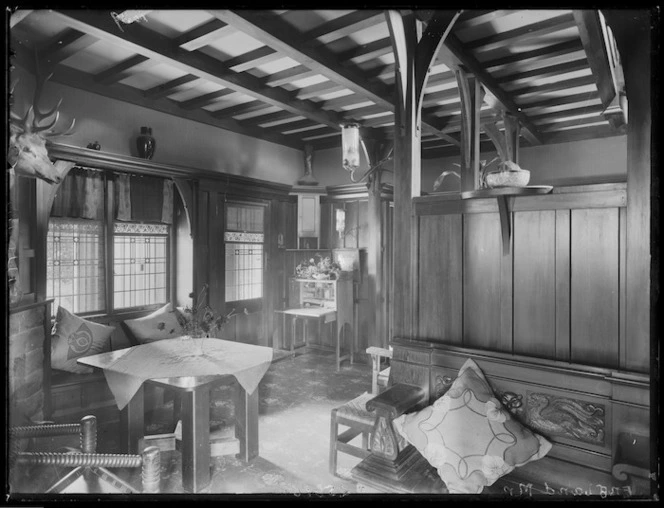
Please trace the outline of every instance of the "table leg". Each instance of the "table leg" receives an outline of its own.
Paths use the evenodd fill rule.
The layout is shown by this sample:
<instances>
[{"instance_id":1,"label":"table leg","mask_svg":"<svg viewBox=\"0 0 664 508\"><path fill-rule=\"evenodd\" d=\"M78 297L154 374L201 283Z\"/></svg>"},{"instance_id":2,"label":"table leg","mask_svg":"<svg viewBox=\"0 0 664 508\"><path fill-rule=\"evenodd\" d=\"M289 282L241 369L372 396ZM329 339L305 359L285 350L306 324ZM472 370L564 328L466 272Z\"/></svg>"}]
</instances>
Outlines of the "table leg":
<instances>
[{"instance_id":1,"label":"table leg","mask_svg":"<svg viewBox=\"0 0 664 508\"><path fill-rule=\"evenodd\" d=\"M142 384L127 405L120 412L120 448L124 453L135 454L142 452L138 448L139 440L144 437L144 388Z\"/></svg>"},{"instance_id":2,"label":"table leg","mask_svg":"<svg viewBox=\"0 0 664 508\"><path fill-rule=\"evenodd\" d=\"M191 492L198 492L209 485L211 480L210 469L210 421L209 417L210 407L210 392L208 386L203 386L196 390L184 392L182 400L182 482L184 490Z\"/></svg>"},{"instance_id":3,"label":"table leg","mask_svg":"<svg viewBox=\"0 0 664 508\"><path fill-rule=\"evenodd\" d=\"M291 353L294 354L294 350L296 333L297 320L297 316L292 316L291 321L291 330L290 347Z\"/></svg>"},{"instance_id":4,"label":"table leg","mask_svg":"<svg viewBox=\"0 0 664 508\"><path fill-rule=\"evenodd\" d=\"M338 322L339 321L335 320L334 325L335 329L336 343L336 369L338 373L340 371L340 367L341 345L340 346L341 338L341 332L344 330L339 330Z\"/></svg>"},{"instance_id":5,"label":"table leg","mask_svg":"<svg viewBox=\"0 0 664 508\"><path fill-rule=\"evenodd\" d=\"M235 406L235 435L240 444L240 453L236 456L245 461L249 461L258 456L259 452L258 429L259 398L258 392L259 392L258 386L252 393L247 393L240 383L237 383Z\"/></svg>"}]
</instances>

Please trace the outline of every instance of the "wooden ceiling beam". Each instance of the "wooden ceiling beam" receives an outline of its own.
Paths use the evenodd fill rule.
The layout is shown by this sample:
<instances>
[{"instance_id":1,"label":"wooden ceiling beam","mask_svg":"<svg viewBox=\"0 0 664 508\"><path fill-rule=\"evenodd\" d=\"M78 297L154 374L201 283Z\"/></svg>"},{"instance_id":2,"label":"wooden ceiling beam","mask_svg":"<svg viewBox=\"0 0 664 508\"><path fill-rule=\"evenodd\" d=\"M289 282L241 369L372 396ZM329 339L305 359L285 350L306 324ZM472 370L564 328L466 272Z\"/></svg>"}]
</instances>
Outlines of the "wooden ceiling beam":
<instances>
[{"instance_id":1,"label":"wooden ceiling beam","mask_svg":"<svg viewBox=\"0 0 664 508\"><path fill-rule=\"evenodd\" d=\"M320 129L330 129L329 127L319 124L311 123L311 125L302 126L298 127L284 128L281 131L282 134L287 135L296 135L296 134L301 136L303 132L315 131L318 133ZM325 130L321 132L326 132Z\"/></svg>"},{"instance_id":2,"label":"wooden ceiling beam","mask_svg":"<svg viewBox=\"0 0 664 508\"><path fill-rule=\"evenodd\" d=\"M459 90L455 87L434 92L430 93L424 95L422 102L422 107L430 106L438 102L451 99L459 99Z\"/></svg>"},{"instance_id":3,"label":"wooden ceiling beam","mask_svg":"<svg viewBox=\"0 0 664 508\"><path fill-rule=\"evenodd\" d=\"M218 39L233 32L234 29L218 19L214 19L183 34L176 39L175 43L181 48L188 51L193 51L208 45Z\"/></svg>"},{"instance_id":4,"label":"wooden ceiling beam","mask_svg":"<svg viewBox=\"0 0 664 508\"><path fill-rule=\"evenodd\" d=\"M571 117L581 115L596 114L601 113L604 109L603 105L599 104L592 106L585 106L580 108L568 109L561 111L550 113L552 112L536 115L531 115L530 117L532 121L538 125L546 124L558 121L558 119Z\"/></svg>"},{"instance_id":5,"label":"wooden ceiling beam","mask_svg":"<svg viewBox=\"0 0 664 508\"><path fill-rule=\"evenodd\" d=\"M256 123L262 125L268 123L280 121L285 120L290 120L294 121L300 117L295 115L287 111L280 111L265 115L260 118L256 120Z\"/></svg>"},{"instance_id":6,"label":"wooden ceiling beam","mask_svg":"<svg viewBox=\"0 0 664 508\"><path fill-rule=\"evenodd\" d=\"M524 25L518 28L502 32L476 40L465 43L465 47L471 51L487 51L496 49L513 44L515 40L521 41L527 39L531 39L573 27L575 26L574 16L570 13L567 13L532 24Z\"/></svg>"},{"instance_id":7,"label":"wooden ceiling beam","mask_svg":"<svg viewBox=\"0 0 664 508\"><path fill-rule=\"evenodd\" d=\"M362 107L353 109L347 112L345 116L349 120L354 118L356 119L371 115L380 113L389 114L395 114L386 110L382 106L374 105L370 105Z\"/></svg>"},{"instance_id":8,"label":"wooden ceiling beam","mask_svg":"<svg viewBox=\"0 0 664 508\"><path fill-rule=\"evenodd\" d=\"M593 75L588 75L576 78L568 79L542 85L535 85L511 90L510 93L518 100L528 96L549 93L574 88L584 86L593 85L595 82Z\"/></svg>"},{"instance_id":9,"label":"wooden ceiling beam","mask_svg":"<svg viewBox=\"0 0 664 508\"><path fill-rule=\"evenodd\" d=\"M564 74L586 69L588 65L586 57L550 66L535 69L528 71L507 75L496 79L497 82L502 85L509 83L509 85L518 85L523 83L528 84L534 80L546 79ZM509 90L513 90L510 86Z\"/></svg>"},{"instance_id":10,"label":"wooden ceiling beam","mask_svg":"<svg viewBox=\"0 0 664 508\"><path fill-rule=\"evenodd\" d=\"M127 25L121 33L112 19L105 11L87 10L51 11L53 16L64 21L73 28L98 37L134 52L168 65L185 72L197 75L204 79L222 86L230 88L264 102L306 117L314 121L334 127L339 128L340 120L339 116L329 111L321 111L313 102L294 99L290 93L282 89L265 87L260 79L247 73L239 74L228 69L219 60L197 51L191 52L184 50L170 39L139 24Z\"/></svg>"},{"instance_id":11,"label":"wooden ceiling beam","mask_svg":"<svg viewBox=\"0 0 664 508\"><path fill-rule=\"evenodd\" d=\"M385 125L393 125L395 121L394 113L390 113L385 115L364 120L363 124L367 127L375 127Z\"/></svg>"},{"instance_id":12,"label":"wooden ceiling beam","mask_svg":"<svg viewBox=\"0 0 664 508\"><path fill-rule=\"evenodd\" d=\"M343 85L339 85L330 80L323 82L308 86L294 91L296 97L301 100L309 99L339 91L346 89Z\"/></svg>"},{"instance_id":13,"label":"wooden ceiling beam","mask_svg":"<svg viewBox=\"0 0 664 508\"><path fill-rule=\"evenodd\" d=\"M134 56L124 60L99 73L95 74L94 77L95 81L101 84L109 84L118 82L126 78L156 65L156 62L142 55L134 55Z\"/></svg>"},{"instance_id":14,"label":"wooden ceiling beam","mask_svg":"<svg viewBox=\"0 0 664 508\"><path fill-rule=\"evenodd\" d=\"M261 47L243 54L239 55L224 62L228 68L236 72L242 72L279 59L284 58L284 56L276 52L267 46L263 46Z\"/></svg>"},{"instance_id":15,"label":"wooden ceiling beam","mask_svg":"<svg viewBox=\"0 0 664 508\"><path fill-rule=\"evenodd\" d=\"M542 127L542 132L548 133L553 132L558 132L564 129L565 131L569 127L579 127L591 125L602 125L610 123L600 114L594 116L567 120L548 124Z\"/></svg>"},{"instance_id":16,"label":"wooden ceiling beam","mask_svg":"<svg viewBox=\"0 0 664 508\"><path fill-rule=\"evenodd\" d=\"M162 98L180 91L186 85L199 79L198 77L192 74L186 74L183 76L172 80L144 91L144 97L154 99Z\"/></svg>"},{"instance_id":17,"label":"wooden ceiling beam","mask_svg":"<svg viewBox=\"0 0 664 508\"><path fill-rule=\"evenodd\" d=\"M523 127L522 133L531 144L541 144L543 139L536 127L521 110L510 95L502 89L490 73L486 71L485 67L471 54L467 50L458 38L451 33L445 40L444 46L439 53L439 59L443 61L451 69L460 67L465 68L474 74L476 78L480 81L484 88L498 100L506 110L517 118Z\"/></svg>"},{"instance_id":18,"label":"wooden ceiling beam","mask_svg":"<svg viewBox=\"0 0 664 508\"><path fill-rule=\"evenodd\" d=\"M610 125L601 125L599 126L587 127L578 132L578 130L569 130L548 134L546 141L547 144L551 144L564 143L574 141L580 141L590 139L595 139L624 135L624 133L617 131Z\"/></svg>"},{"instance_id":19,"label":"wooden ceiling beam","mask_svg":"<svg viewBox=\"0 0 664 508\"><path fill-rule=\"evenodd\" d=\"M492 73L514 64L530 64L542 60L566 55L583 50L582 43L577 39L572 39L567 41L528 51L514 53L507 56L483 62L483 66L487 69L492 69Z\"/></svg>"},{"instance_id":20,"label":"wooden ceiling beam","mask_svg":"<svg viewBox=\"0 0 664 508\"><path fill-rule=\"evenodd\" d=\"M179 119L186 119L272 142L281 145L301 150L303 145L299 138L270 132L251 123L237 121L232 119L221 119L215 118L207 111L200 109L190 111L181 108L177 102L167 98L152 99L146 98L142 92L130 86L119 83L104 85L96 82L90 74L66 66L58 66L54 70L50 80L74 88L138 106L147 108L174 116ZM34 65L29 58L23 58L19 57L18 62L27 63L26 70L35 73Z\"/></svg>"},{"instance_id":21,"label":"wooden ceiling beam","mask_svg":"<svg viewBox=\"0 0 664 508\"><path fill-rule=\"evenodd\" d=\"M265 85L273 87L281 86L291 82L320 74L302 65L300 65L272 74L262 79Z\"/></svg>"},{"instance_id":22,"label":"wooden ceiling beam","mask_svg":"<svg viewBox=\"0 0 664 508\"><path fill-rule=\"evenodd\" d=\"M392 52L391 42L388 36L382 39L338 53L337 57L340 62L353 61L353 63L358 64Z\"/></svg>"},{"instance_id":23,"label":"wooden ceiling beam","mask_svg":"<svg viewBox=\"0 0 664 508\"><path fill-rule=\"evenodd\" d=\"M573 10L573 17L579 30L579 34L588 59L589 64L596 83L600 99L605 108L610 106L617 94L612 72L610 67L608 54L604 42L604 36L601 25L598 10Z\"/></svg>"},{"instance_id":24,"label":"wooden ceiling beam","mask_svg":"<svg viewBox=\"0 0 664 508\"><path fill-rule=\"evenodd\" d=\"M455 32L457 32L471 28L474 28L481 25L512 14L519 11L511 10L497 10L481 11L467 10L462 15L462 20L457 22L455 25Z\"/></svg>"},{"instance_id":25,"label":"wooden ceiling beam","mask_svg":"<svg viewBox=\"0 0 664 508\"><path fill-rule=\"evenodd\" d=\"M311 45L324 45L357 32L375 25L384 21L384 16L382 11L359 9L325 23L305 33L304 38Z\"/></svg>"},{"instance_id":26,"label":"wooden ceiling beam","mask_svg":"<svg viewBox=\"0 0 664 508\"><path fill-rule=\"evenodd\" d=\"M180 107L186 110L190 110L203 107L213 103L219 98L235 93L235 90L229 88L225 88L220 90L212 92L184 101L180 102Z\"/></svg>"},{"instance_id":27,"label":"wooden ceiling beam","mask_svg":"<svg viewBox=\"0 0 664 508\"><path fill-rule=\"evenodd\" d=\"M41 61L50 67L54 66L75 54L85 49L100 39L73 29L67 29L51 39L37 48Z\"/></svg>"},{"instance_id":28,"label":"wooden ceiling beam","mask_svg":"<svg viewBox=\"0 0 664 508\"><path fill-rule=\"evenodd\" d=\"M584 102L597 99L599 98L597 92L588 92L576 94L570 96L556 97L522 105L522 109L527 110L538 109L569 104L580 102Z\"/></svg>"},{"instance_id":29,"label":"wooden ceiling beam","mask_svg":"<svg viewBox=\"0 0 664 508\"><path fill-rule=\"evenodd\" d=\"M359 10L326 23L304 34L305 45L312 48L319 45L327 43L372 25L379 14L373 14L368 11ZM231 69L237 72L241 72L286 57L269 46L264 46L226 61L226 65ZM300 66L306 71L306 67Z\"/></svg>"},{"instance_id":30,"label":"wooden ceiling beam","mask_svg":"<svg viewBox=\"0 0 664 508\"><path fill-rule=\"evenodd\" d=\"M393 92L378 84L368 83L362 75L352 69L339 65L334 54L322 46L315 49L307 48L303 39L293 34L294 30L285 21L273 16L268 18L259 11L246 11L214 10L209 12L218 18L230 24L245 33L333 81L346 87L376 103L394 109L394 104L392 98Z\"/></svg>"},{"instance_id":31,"label":"wooden ceiling beam","mask_svg":"<svg viewBox=\"0 0 664 508\"><path fill-rule=\"evenodd\" d=\"M217 118L225 118L237 116L250 113L264 109L267 107L263 102L259 101L249 101L215 111L211 114Z\"/></svg>"}]
</instances>

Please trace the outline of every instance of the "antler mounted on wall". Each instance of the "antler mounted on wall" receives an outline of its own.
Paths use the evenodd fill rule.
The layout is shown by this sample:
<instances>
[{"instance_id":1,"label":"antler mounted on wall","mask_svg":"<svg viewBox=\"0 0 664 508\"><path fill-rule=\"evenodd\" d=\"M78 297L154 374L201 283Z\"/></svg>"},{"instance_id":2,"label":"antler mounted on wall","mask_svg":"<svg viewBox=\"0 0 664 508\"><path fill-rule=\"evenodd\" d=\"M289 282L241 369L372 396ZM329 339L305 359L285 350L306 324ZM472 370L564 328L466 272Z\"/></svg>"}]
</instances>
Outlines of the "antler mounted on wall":
<instances>
[{"instance_id":1,"label":"antler mounted on wall","mask_svg":"<svg viewBox=\"0 0 664 508\"><path fill-rule=\"evenodd\" d=\"M46 139L58 136L72 135L75 123L75 117L66 129L59 131L53 130L58 122L60 114L58 110L62 102L61 98L52 110L42 111L39 106L39 102L44 84L53 75L50 74L43 79L38 74L32 104L23 117L14 111L10 112L10 126L11 134L9 142L8 163L15 174L42 179L51 184L60 182L62 178L55 166L50 161L46 147ZM9 92L13 94L16 82Z\"/></svg>"}]
</instances>

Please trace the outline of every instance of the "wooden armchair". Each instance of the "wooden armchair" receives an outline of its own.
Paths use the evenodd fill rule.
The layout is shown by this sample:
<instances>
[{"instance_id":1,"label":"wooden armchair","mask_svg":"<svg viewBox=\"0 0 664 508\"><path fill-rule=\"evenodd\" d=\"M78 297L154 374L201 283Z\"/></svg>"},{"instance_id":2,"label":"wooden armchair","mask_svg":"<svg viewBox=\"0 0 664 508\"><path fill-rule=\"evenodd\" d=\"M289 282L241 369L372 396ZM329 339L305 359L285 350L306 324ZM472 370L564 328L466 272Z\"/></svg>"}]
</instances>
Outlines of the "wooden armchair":
<instances>
[{"instance_id":1,"label":"wooden armchair","mask_svg":"<svg viewBox=\"0 0 664 508\"><path fill-rule=\"evenodd\" d=\"M95 416L86 416L77 424L48 424L14 427L9 429L10 448L9 461L9 470L13 485L12 491L26 492L20 478L21 466L56 466L74 469L47 489L45 493L137 493L141 492L106 468L141 468L142 492L146 493L158 493L160 489L160 453L158 447L148 447L140 455L106 454L96 453L97 435L97 423ZM47 452L21 451L22 443L25 439L72 435L77 434L80 439L80 449L66 447L64 451ZM29 479L33 486L30 490L40 487L33 484L39 476L31 473Z\"/></svg>"},{"instance_id":2,"label":"wooden armchair","mask_svg":"<svg viewBox=\"0 0 664 508\"><path fill-rule=\"evenodd\" d=\"M367 411L366 403L379 393L381 389L386 387L389 374L389 367L381 371L382 360L392 358L392 350L376 347L370 347L365 351L372 356L372 393L366 392L339 407L335 408L331 411L331 424L329 462L329 470L334 476L339 476L337 469L337 453L342 452L360 458L367 458L369 454L369 440L374 424L375 415ZM351 440L362 433L362 446L360 447L350 444ZM339 434L339 425L349 428L343 432Z\"/></svg>"}]
</instances>

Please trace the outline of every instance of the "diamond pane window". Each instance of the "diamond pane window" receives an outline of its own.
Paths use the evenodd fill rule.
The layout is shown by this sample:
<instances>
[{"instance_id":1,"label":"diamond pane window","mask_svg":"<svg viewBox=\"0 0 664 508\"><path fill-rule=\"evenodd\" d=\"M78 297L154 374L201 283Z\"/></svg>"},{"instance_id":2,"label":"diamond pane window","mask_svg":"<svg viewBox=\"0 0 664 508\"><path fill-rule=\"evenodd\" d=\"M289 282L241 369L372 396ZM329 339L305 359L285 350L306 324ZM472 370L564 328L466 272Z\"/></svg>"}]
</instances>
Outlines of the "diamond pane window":
<instances>
[{"instance_id":1,"label":"diamond pane window","mask_svg":"<svg viewBox=\"0 0 664 508\"><path fill-rule=\"evenodd\" d=\"M264 208L260 206L242 205L227 205L226 215L225 250L225 298L226 302L261 298L263 294L264 233L263 235Z\"/></svg>"},{"instance_id":2,"label":"diamond pane window","mask_svg":"<svg viewBox=\"0 0 664 508\"><path fill-rule=\"evenodd\" d=\"M104 244L103 225L102 221L52 217L49 222L49 228L47 238L47 298L56 299L52 308L53 315L59 305L74 313L89 313L105 310Z\"/></svg>"},{"instance_id":3,"label":"diamond pane window","mask_svg":"<svg viewBox=\"0 0 664 508\"><path fill-rule=\"evenodd\" d=\"M168 244L169 226L162 224L123 223L114 223L114 273L113 308L119 309L167 303L168 291Z\"/></svg>"}]
</instances>

